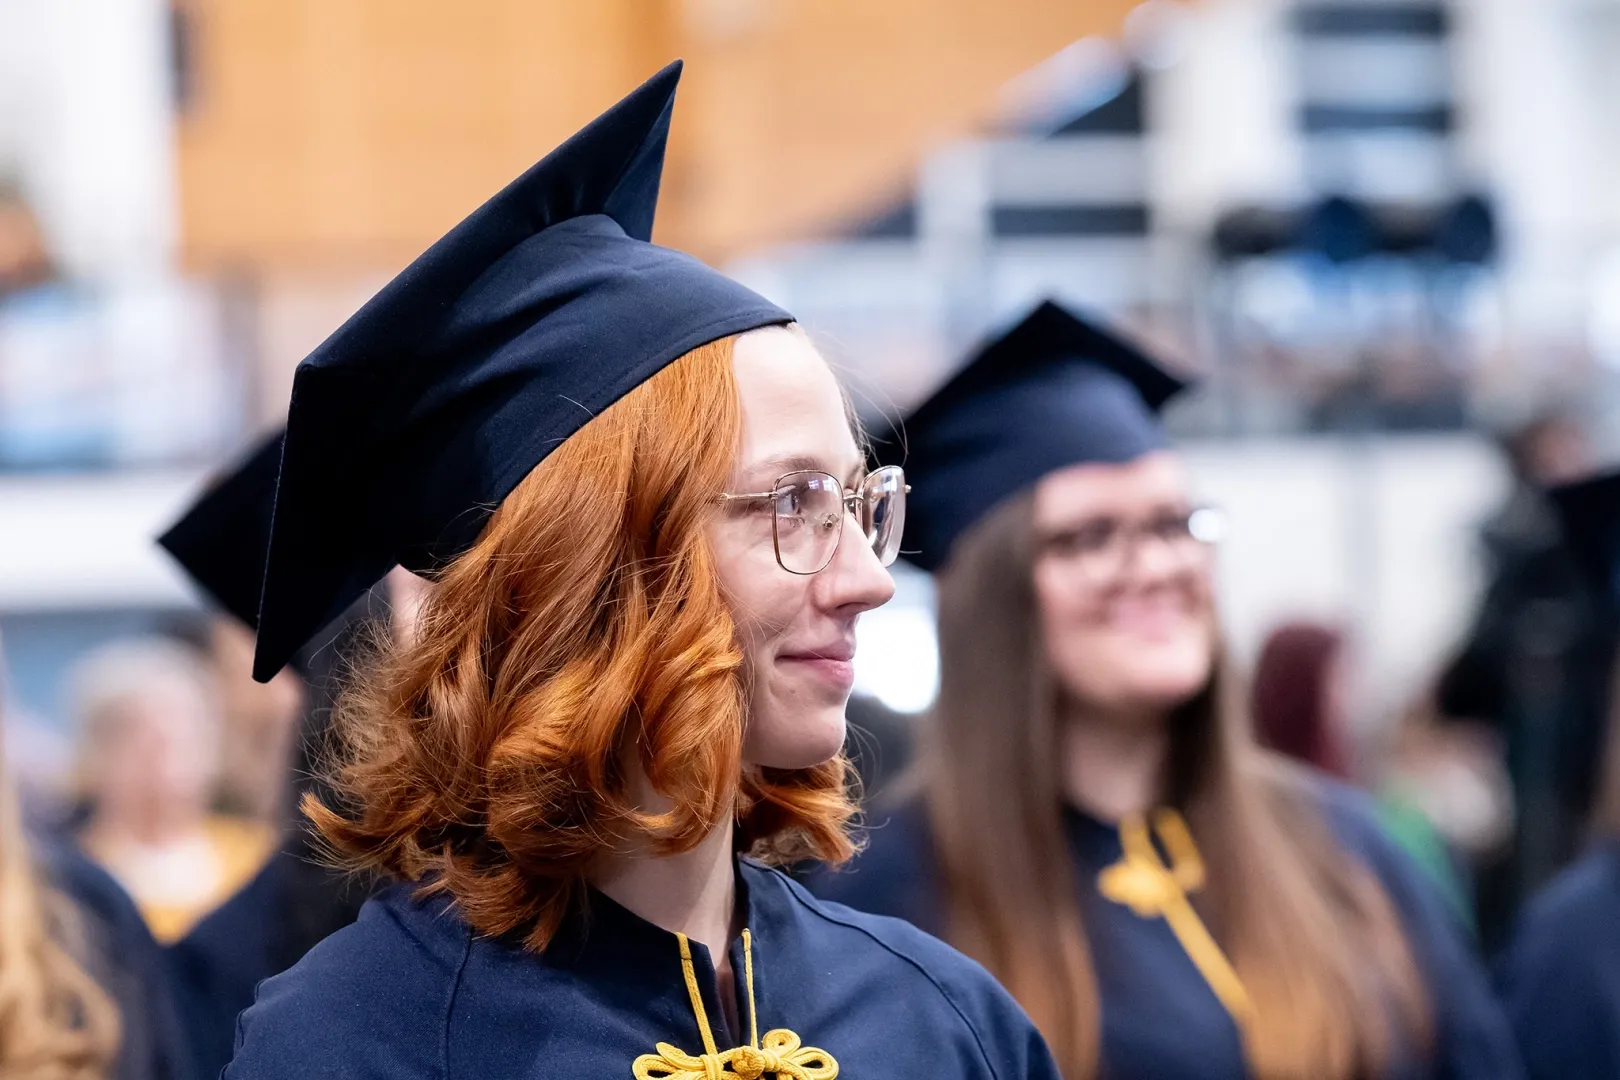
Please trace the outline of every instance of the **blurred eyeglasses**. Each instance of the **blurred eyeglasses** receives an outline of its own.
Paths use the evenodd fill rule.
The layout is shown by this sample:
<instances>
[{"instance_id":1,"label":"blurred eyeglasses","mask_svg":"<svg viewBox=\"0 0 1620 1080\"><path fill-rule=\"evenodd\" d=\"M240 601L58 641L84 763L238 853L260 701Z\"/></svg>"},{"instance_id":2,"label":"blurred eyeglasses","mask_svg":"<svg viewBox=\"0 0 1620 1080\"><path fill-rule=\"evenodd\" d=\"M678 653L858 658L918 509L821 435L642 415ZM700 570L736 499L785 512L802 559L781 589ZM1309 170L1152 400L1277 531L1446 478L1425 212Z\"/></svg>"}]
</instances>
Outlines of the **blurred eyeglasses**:
<instances>
[{"instance_id":1,"label":"blurred eyeglasses","mask_svg":"<svg viewBox=\"0 0 1620 1080\"><path fill-rule=\"evenodd\" d=\"M1168 554L1189 568L1202 563L1210 549L1227 535L1227 519L1223 511L1203 505L1192 509L1163 512L1135 522L1101 516L1038 538L1039 554L1072 567L1077 574L1093 582L1106 582L1120 578L1148 540L1156 543Z\"/></svg>"},{"instance_id":2,"label":"blurred eyeglasses","mask_svg":"<svg viewBox=\"0 0 1620 1080\"><path fill-rule=\"evenodd\" d=\"M854 490L849 490L832 474L816 471L795 471L779 477L771 491L748 493L721 493L722 502L753 502L771 508L774 553L781 568L798 575L814 575L829 565L837 549L846 517L853 515L882 566L892 565L898 553L904 524L908 487L900 466L886 466L869 473Z\"/></svg>"}]
</instances>

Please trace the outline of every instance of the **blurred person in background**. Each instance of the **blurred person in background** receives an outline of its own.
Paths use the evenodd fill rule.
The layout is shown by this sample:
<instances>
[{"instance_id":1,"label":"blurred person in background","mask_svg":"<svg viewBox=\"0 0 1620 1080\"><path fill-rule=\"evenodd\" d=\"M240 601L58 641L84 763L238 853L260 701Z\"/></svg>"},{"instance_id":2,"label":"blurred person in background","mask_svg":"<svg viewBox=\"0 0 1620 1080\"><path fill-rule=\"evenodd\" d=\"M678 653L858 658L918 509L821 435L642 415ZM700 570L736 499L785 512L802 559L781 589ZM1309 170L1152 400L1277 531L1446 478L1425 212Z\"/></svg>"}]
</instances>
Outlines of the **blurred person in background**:
<instances>
[{"instance_id":1,"label":"blurred person in background","mask_svg":"<svg viewBox=\"0 0 1620 1080\"><path fill-rule=\"evenodd\" d=\"M1595 796L1611 660L1617 643L1616 621L1594 601L1565 541L1546 488L1579 477L1590 469L1590 450L1579 426L1568 413L1552 409L1520 427L1502 442L1514 484L1506 502L1481 530L1489 583L1464 643L1439 679L1435 701L1441 715L1455 723L1484 725L1504 747L1517 817L1510 843L1476 867L1477 922L1487 949L1499 947L1520 902L1570 861L1578 851Z\"/></svg>"},{"instance_id":2,"label":"blurred person in background","mask_svg":"<svg viewBox=\"0 0 1620 1080\"><path fill-rule=\"evenodd\" d=\"M37 220L17 183L9 177L0 174L0 299L51 280L55 275Z\"/></svg>"},{"instance_id":3,"label":"blurred person in background","mask_svg":"<svg viewBox=\"0 0 1620 1080\"><path fill-rule=\"evenodd\" d=\"M907 771L913 756L914 732L913 717L890 708L874 696L857 693L852 696L846 711L849 738L846 750L859 779L859 789L864 800L879 799L887 788Z\"/></svg>"},{"instance_id":4,"label":"blurred person in background","mask_svg":"<svg viewBox=\"0 0 1620 1080\"><path fill-rule=\"evenodd\" d=\"M1157 410L1183 386L1135 348L1050 302L987 347L904 422L904 445L914 490L906 552L936 578L943 684L923 740L916 798L871 815L870 848L846 870L816 880L822 894L860 909L901 917L942 936L988 966L1034 1017L1068 1078L1513 1077L1519 1074L1509 1033L1459 925L1427 877L1385 835L1367 798L1260 750L1221 654L1209 551L1220 520L1193 502L1181 463L1168 448Z\"/></svg>"},{"instance_id":5,"label":"blurred person in background","mask_svg":"<svg viewBox=\"0 0 1620 1080\"><path fill-rule=\"evenodd\" d=\"M0 1075L10 1080L187 1080L191 1075L160 951L128 897L106 873L64 844L27 833L0 736Z\"/></svg>"},{"instance_id":6,"label":"blurred person in background","mask_svg":"<svg viewBox=\"0 0 1620 1080\"><path fill-rule=\"evenodd\" d=\"M335 628L301 650L289 669L265 686L251 680L251 629L256 626L283 438L280 432L256 446L236 467L216 479L158 541L210 598L242 628L247 655L230 654L240 662L221 666L221 680L228 697L234 681L247 701L292 681L294 670L302 684L303 718L292 744L272 765L281 790L273 800L282 809L280 848L251 881L169 949L193 1059L201 1075L215 1077L231 1059L237 1016L252 1003L257 984L295 965L317 942L353 922L369 892L365 883L323 864L318 843L297 808L306 792L330 799L330 791L318 781L318 767L326 749L330 712L346 668L362 642L387 632L403 643L411 632L425 582L398 568L339 619Z\"/></svg>"},{"instance_id":7,"label":"blurred person in background","mask_svg":"<svg viewBox=\"0 0 1620 1080\"><path fill-rule=\"evenodd\" d=\"M769 864L848 855L849 767L841 753L858 615L889 600L906 490L898 469L868 470L833 372L787 313L691 257L648 243L680 66L667 67L478 209L371 299L296 370L258 619L255 677L268 678L396 564L433 578L410 642L383 641L346 686L335 709L342 750L330 800L304 799L321 837L351 864L391 879L354 922L262 986L243 1018L227 1077L518 1075L604 1080L718 1077L1056 1080L1052 1059L1028 1019L981 968L910 927L820 903Z\"/></svg>"},{"instance_id":8,"label":"blurred person in background","mask_svg":"<svg viewBox=\"0 0 1620 1080\"><path fill-rule=\"evenodd\" d=\"M263 825L214 813L211 807L218 771L219 691L202 657L177 641L154 638L119 641L100 647L79 661L68 677L78 725L80 785L88 813L79 833L84 849L126 888L160 941L172 942L253 876L270 852L274 835Z\"/></svg>"},{"instance_id":9,"label":"blurred person in background","mask_svg":"<svg viewBox=\"0 0 1620 1080\"><path fill-rule=\"evenodd\" d=\"M12 766L12 778L21 800L25 820L30 827L55 832L70 829L76 813L73 740L43 718L32 713L17 700L0 700L0 715L5 718L0 737L6 744L6 755ZM6 681L0 676L0 693Z\"/></svg>"},{"instance_id":10,"label":"blurred person in background","mask_svg":"<svg viewBox=\"0 0 1620 1080\"><path fill-rule=\"evenodd\" d=\"M1266 747L1341 780L1352 781L1354 752L1349 730L1346 638L1338 628L1307 622L1290 622L1273 629L1262 644L1251 685L1251 707L1258 740Z\"/></svg>"},{"instance_id":11,"label":"blurred person in background","mask_svg":"<svg viewBox=\"0 0 1620 1080\"><path fill-rule=\"evenodd\" d=\"M220 752L214 804L220 812L279 832L294 812L288 802L288 774L304 708L304 689L298 677L290 671L264 685L251 679L253 636L249 629L222 618L212 620L207 633L208 657L220 698Z\"/></svg>"},{"instance_id":12,"label":"blurred person in background","mask_svg":"<svg viewBox=\"0 0 1620 1080\"><path fill-rule=\"evenodd\" d=\"M1386 785L1379 769L1370 776L1359 767L1350 711L1351 692L1349 674L1353 661L1348 638L1338 627L1305 621L1283 623L1268 634L1260 650L1251 684L1250 708L1259 744L1335 779L1373 790L1378 814L1387 833L1429 873L1460 916L1471 925L1473 913L1455 861L1442 836L1421 806L1405 796L1406 785Z\"/></svg>"},{"instance_id":13,"label":"blurred person in background","mask_svg":"<svg viewBox=\"0 0 1620 1080\"><path fill-rule=\"evenodd\" d=\"M1588 852L1527 902L1501 963L1501 987L1532 1080L1606 1080L1620 1075L1620 693L1620 681L1611 681L1608 709L1607 749L1602 761L1600 791L1590 825ZM1620 610L1620 473L1611 473L1563 487L1555 492L1572 551L1587 573L1598 604ZM1613 680L1620 680L1620 660L1617 656Z\"/></svg>"}]
</instances>

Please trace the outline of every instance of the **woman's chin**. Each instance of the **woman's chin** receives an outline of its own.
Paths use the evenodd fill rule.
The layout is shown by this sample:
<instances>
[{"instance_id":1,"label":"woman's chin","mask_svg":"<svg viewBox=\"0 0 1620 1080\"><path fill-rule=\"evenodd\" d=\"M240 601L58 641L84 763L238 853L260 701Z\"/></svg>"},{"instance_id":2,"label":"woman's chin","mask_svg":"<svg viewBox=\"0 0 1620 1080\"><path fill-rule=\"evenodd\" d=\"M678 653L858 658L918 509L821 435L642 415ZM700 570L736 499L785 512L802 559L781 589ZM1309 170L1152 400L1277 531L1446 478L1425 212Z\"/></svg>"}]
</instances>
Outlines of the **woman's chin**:
<instances>
[{"instance_id":1,"label":"woman's chin","mask_svg":"<svg viewBox=\"0 0 1620 1080\"><path fill-rule=\"evenodd\" d=\"M743 749L745 762L753 766L782 770L799 770L812 768L835 758L844 746L846 724L843 705L807 712L801 710L792 716L782 714L760 715L753 718Z\"/></svg>"},{"instance_id":2,"label":"woman's chin","mask_svg":"<svg viewBox=\"0 0 1620 1080\"><path fill-rule=\"evenodd\" d=\"M1096 697L1110 701L1125 712L1166 711L1180 707L1198 695L1208 684L1211 674L1211 667L1206 657L1164 657L1152 658L1139 656L1129 660L1122 660L1112 671L1111 685L1106 689L1096 686Z\"/></svg>"}]
</instances>

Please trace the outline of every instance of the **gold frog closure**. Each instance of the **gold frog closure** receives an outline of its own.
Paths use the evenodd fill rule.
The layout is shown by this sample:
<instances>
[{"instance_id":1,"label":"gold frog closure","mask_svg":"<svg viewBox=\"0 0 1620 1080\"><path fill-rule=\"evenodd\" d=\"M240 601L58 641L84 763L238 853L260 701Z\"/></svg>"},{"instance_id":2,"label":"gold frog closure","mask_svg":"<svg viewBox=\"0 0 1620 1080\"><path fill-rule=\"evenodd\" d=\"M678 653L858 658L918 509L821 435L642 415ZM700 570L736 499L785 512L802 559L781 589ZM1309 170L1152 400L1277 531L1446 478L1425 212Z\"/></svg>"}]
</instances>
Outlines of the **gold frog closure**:
<instances>
[{"instance_id":1,"label":"gold frog closure","mask_svg":"<svg viewBox=\"0 0 1620 1080\"><path fill-rule=\"evenodd\" d=\"M780 1080L836 1080L840 1068L831 1054L816 1047L803 1047L801 1037L788 1029L773 1029L760 1040L754 990L750 931L745 929L742 934L751 1036L750 1044L718 1052L699 991L688 938L677 933L685 981L704 1047L703 1055L691 1055L669 1043L656 1043L657 1053L640 1055L632 1064L634 1080L755 1080L768 1074Z\"/></svg>"},{"instance_id":2,"label":"gold frog closure","mask_svg":"<svg viewBox=\"0 0 1620 1080\"><path fill-rule=\"evenodd\" d=\"M1119 827L1123 853L1120 861L1104 869L1098 876L1098 891L1106 898L1127 907L1140 918L1163 917L1198 971L1245 1035L1254 1011L1251 999L1231 963L1198 916L1187 897L1203 887L1206 876L1204 863L1182 817L1173 809L1162 808L1154 812L1153 826L1172 859L1168 867L1153 844L1146 822L1138 814L1125 818Z\"/></svg>"}]
</instances>

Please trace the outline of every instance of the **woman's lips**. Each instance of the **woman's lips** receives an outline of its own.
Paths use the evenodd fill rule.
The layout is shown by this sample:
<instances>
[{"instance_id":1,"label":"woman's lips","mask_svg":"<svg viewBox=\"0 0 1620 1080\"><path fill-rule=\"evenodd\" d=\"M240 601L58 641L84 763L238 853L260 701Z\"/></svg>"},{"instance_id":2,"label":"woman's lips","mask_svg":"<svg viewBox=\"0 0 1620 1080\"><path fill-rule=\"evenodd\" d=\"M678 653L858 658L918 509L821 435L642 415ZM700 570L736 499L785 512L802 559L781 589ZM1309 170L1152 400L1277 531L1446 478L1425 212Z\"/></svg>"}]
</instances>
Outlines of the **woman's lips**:
<instances>
[{"instance_id":1,"label":"woman's lips","mask_svg":"<svg viewBox=\"0 0 1620 1080\"><path fill-rule=\"evenodd\" d=\"M1160 640L1178 635L1197 622L1186 604L1172 602L1152 602L1148 603L1129 603L1116 606L1109 614L1106 625L1114 631L1152 640Z\"/></svg>"},{"instance_id":2,"label":"woman's lips","mask_svg":"<svg viewBox=\"0 0 1620 1080\"><path fill-rule=\"evenodd\" d=\"M792 669L805 672L834 687L846 692L852 689L855 677L853 660L854 652L853 647L839 647L830 649L780 655L777 662L787 665Z\"/></svg>"}]
</instances>

